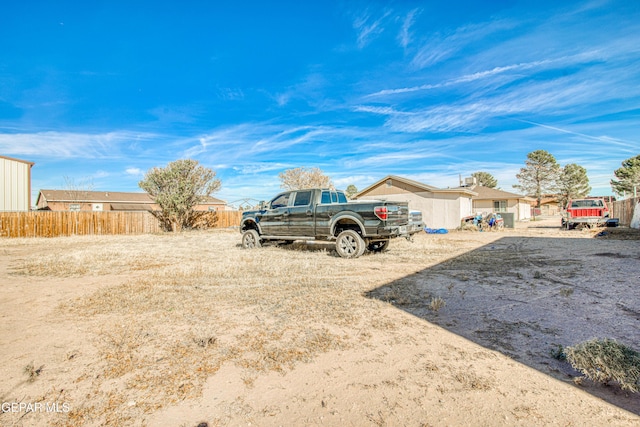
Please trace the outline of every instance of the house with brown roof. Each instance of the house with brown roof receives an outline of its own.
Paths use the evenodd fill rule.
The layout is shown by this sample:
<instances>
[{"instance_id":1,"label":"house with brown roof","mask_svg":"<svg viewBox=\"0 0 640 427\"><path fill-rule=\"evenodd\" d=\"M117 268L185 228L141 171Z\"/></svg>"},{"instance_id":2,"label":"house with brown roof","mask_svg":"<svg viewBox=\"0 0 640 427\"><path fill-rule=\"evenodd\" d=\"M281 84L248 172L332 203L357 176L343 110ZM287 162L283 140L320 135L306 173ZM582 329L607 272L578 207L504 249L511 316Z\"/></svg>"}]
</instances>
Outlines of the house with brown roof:
<instances>
[{"instance_id":1,"label":"house with brown roof","mask_svg":"<svg viewBox=\"0 0 640 427\"><path fill-rule=\"evenodd\" d=\"M66 211L146 211L159 210L159 206L155 203L148 193L136 192L85 191L71 190L40 190L36 203L38 210ZM209 196L205 202L196 206L195 210L217 211L228 209L225 201Z\"/></svg>"},{"instance_id":2,"label":"house with brown roof","mask_svg":"<svg viewBox=\"0 0 640 427\"><path fill-rule=\"evenodd\" d=\"M473 196L473 214L500 213L513 213L516 221L527 220L531 218L531 205L537 201L530 197L479 185L473 185L468 188L477 194Z\"/></svg>"},{"instance_id":3,"label":"house with brown roof","mask_svg":"<svg viewBox=\"0 0 640 427\"><path fill-rule=\"evenodd\" d=\"M541 200L541 204L538 208L537 199L532 203L532 207L539 209L538 214L541 215L559 215L564 207L561 207L557 196L553 195L543 195Z\"/></svg>"},{"instance_id":4,"label":"house with brown roof","mask_svg":"<svg viewBox=\"0 0 640 427\"><path fill-rule=\"evenodd\" d=\"M31 207L31 169L35 163L24 160L3 156L0 156L0 211L29 211Z\"/></svg>"},{"instance_id":5,"label":"house with brown roof","mask_svg":"<svg viewBox=\"0 0 640 427\"><path fill-rule=\"evenodd\" d=\"M418 210L422 212L423 221L427 227L453 229L459 227L461 218L472 215L472 198L478 194L471 189L463 187L442 189L398 176L389 175L366 188L355 195L354 199L402 201L408 202L410 210Z\"/></svg>"}]
</instances>

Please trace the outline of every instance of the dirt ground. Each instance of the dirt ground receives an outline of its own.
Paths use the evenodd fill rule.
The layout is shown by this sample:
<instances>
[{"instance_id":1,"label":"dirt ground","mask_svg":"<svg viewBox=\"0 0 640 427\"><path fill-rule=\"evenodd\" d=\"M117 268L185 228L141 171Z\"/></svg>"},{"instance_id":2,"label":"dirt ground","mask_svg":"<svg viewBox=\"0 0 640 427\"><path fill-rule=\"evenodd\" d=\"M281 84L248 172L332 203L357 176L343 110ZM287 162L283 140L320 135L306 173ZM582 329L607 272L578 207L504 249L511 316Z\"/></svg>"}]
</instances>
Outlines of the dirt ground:
<instances>
[{"instance_id":1,"label":"dirt ground","mask_svg":"<svg viewBox=\"0 0 640 427\"><path fill-rule=\"evenodd\" d=\"M558 219L519 224L515 230L417 235L413 243L395 239L387 252L349 260L337 257L330 244L319 243L241 250L239 232L231 230L155 235L0 240L0 282L4 291L0 303L1 426L199 426L297 426L301 425L354 426L605 426L640 425L640 395L622 391L617 384L600 385L583 379L567 362L554 357L558 350L591 338L612 338L640 350L640 231L631 229L561 230Z\"/></svg>"}]
</instances>

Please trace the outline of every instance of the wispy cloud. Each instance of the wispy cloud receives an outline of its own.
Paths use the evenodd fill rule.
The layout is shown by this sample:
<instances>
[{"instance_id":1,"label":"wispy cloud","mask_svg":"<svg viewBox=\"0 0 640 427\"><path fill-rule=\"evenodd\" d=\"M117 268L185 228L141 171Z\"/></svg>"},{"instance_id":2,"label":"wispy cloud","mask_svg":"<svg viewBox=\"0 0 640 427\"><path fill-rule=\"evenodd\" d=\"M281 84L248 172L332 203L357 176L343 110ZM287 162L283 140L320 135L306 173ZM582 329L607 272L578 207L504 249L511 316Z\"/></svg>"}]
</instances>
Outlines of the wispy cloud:
<instances>
[{"instance_id":1,"label":"wispy cloud","mask_svg":"<svg viewBox=\"0 0 640 427\"><path fill-rule=\"evenodd\" d=\"M414 56L411 62L412 67L416 69L421 69L426 68L441 62L455 55L469 45L479 43L488 36L498 32L512 29L516 25L512 22L504 20L497 20L484 23L467 25L457 28L450 35L435 34L422 44Z\"/></svg>"},{"instance_id":2,"label":"wispy cloud","mask_svg":"<svg viewBox=\"0 0 640 427\"><path fill-rule=\"evenodd\" d=\"M489 79L505 73L513 73L515 78L521 77L521 71L532 70L539 72L560 67L576 66L603 58L603 52L594 50L573 55L527 62L498 66L488 69L462 75L461 76L436 83L392 89L384 89L371 94L366 95L367 98L388 96L389 95L404 94L422 91L445 88L462 84L469 83L484 79Z\"/></svg>"},{"instance_id":3,"label":"wispy cloud","mask_svg":"<svg viewBox=\"0 0 640 427\"><path fill-rule=\"evenodd\" d=\"M358 130L354 128L329 126L276 124L268 122L256 122L216 129L193 140L186 140L182 143L188 147L183 150L184 157L212 158L223 158L227 163L250 164L255 164L258 158L261 163L276 162L284 156L292 162L297 162L312 155L332 156L327 148L340 141L353 139L358 137ZM342 154L338 152L334 155Z\"/></svg>"},{"instance_id":4,"label":"wispy cloud","mask_svg":"<svg viewBox=\"0 0 640 427\"><path fill-rule=\"evenodd\" d=\"M416 16L420 13L421 9L413 9L407 14L403 20L402 26L400 31L398 35L398 39L400 46L406 49L412 40L411 29L415 21Z\"/></svg>"},{"instance_id":5,"label":"wispy cloud","mask_svg":"<svg viewBox=\"0 0 640 427\"><path fill-rule=\"evenodd\" d=\"M238 166L233 166L232 169L243 175L251 175L260 174L265 172L278 171L291 167L290 164L274 162L273 163L269 162L270 163L265 162L261 163L257 162L249 162Z\"/></svg>"},{"instance_id":6,"label":"wispy cloud","mask_svg":"<svg viewBox=\"0 0 640 427\"><path fill-rule=\"evenodd\" d=\"M574 131L558 127L521 119L515 119L521 122L548 129L561 133L567 134L579 137L583 141L585 140L608 145L614 145L624 149L637 150L640 145L640 139L637 141L630 141L604 135L588 135L584 133Z\"/></svg>"},{"instance_id":7,"label":"wispy cloud","mask_svg":"<svg viewBox=\"0 0 640 427\"><path fill-rule=\"evenodd\" d=\"M499 91L486 90L481 88L454 102L437 103L426 108L393 108L382 105L359 105L354 107L354 111L388 116L386 125L395 131L408 132L449 132L454 131L475 132L484 128L495 118L522 116L528 117L555 116L568 113L580 114L585 105L592 105L595 99L601 102L610 102L624 96L632 96L633 92L640 94L639 88L627 88L626 93L621 93L616 77L601 78L600 72L591 72L588 67L572 75L559 74L553 79L528 81L504 87ZM489 72L466 76L465 80L477 79L481 75L485 76L502 72L498 69ZM544 62L536 64L531 63L516 67L533 67Z\"/></svg>"},{"instance_id":8,"label":"wispy cloud","mask_svg":"<svg viewBox=\"0 0 640 427\"><path fill-rule=\"evenodd\" d=\"M410 115L413 113L404 113L395 109L391 107L372 106L364 105L358 105L354 107L354 111L358 112L362 112L378 114L383 115L400 115L405 114Z\"/></svg>"},{"instance_id":9,"label":"wispy cloud","mask_svg":"<svg viewBox=\"0 0 640 427\"><path fill-rule=\"evenodd\" d=\"M278 106L282 108L288 106L291 102L298 101L303 101L312 108L323 108L327 103L327 96L331 83L326 77L319 72L314 71L308 74L299 82L287 87L282 91L273 96Z\"/></svg>"},{"instance_id":10,"label":"wispy cloud","mask_svg":"<svg viewBox=\"0 0 640 427\"><path fill-rule=\"evenodd\" d=\"M144 175L144 172L139 168L133 167L125 169L125 173L128 175L135 176L140 176Z\"/></svg>"},{"instance_id":11,"label":"wispy cloud","mask_svg":"<svg viewBox=\"0 0 640 427\"><path fill-rule=\"evenodd\" d=\"M42 157L62 159L71 158L114 158L121 157L123 147L141 139L147 140L156 139L157 135L128 132L111 132L98 134L63 132L7 133L0 134L0 151L11 155L42 158Z\"/></svg>"},{"instance_id":12,"label":"wispy cloud","mask_svg":"<svg viewBox=\"0 0 640 427\"><path fill-rule=\"evenodd\" d=\"M381 34L384 30L383 24L385 20L391 13L391 11L386 11L378 18L372 18L370 14L366 12L358 17L353 22L353 27L356 31L357 35L357 46L361 49L368 45L371 41Z\"/></svg>"}]
</instances>

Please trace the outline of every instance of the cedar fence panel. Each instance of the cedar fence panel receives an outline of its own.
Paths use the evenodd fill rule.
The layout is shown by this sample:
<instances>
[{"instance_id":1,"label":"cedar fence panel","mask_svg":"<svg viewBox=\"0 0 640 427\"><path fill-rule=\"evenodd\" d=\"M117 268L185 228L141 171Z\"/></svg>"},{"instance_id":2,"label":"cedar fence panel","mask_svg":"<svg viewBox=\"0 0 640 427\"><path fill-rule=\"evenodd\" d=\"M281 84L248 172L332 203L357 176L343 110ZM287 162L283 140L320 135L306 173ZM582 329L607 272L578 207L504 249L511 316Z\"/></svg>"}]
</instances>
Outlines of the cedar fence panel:
<instances>
[{"instance_id":1,"label":"cedar fence panel","mask_svg":"<svg viewBox=\"0 0 640 427\"><path fill-rule=\"evenodd\" d=\"M640 201L640 197L635 197L637 198L632 198L616 201L612 203L612 212L610 216L613 218L619 218L619 224L622 226L630 226L633 216L635 208Z\"/></svg>"},{"instance_id":2,"label":"cedar fence panel","mask_svg":"<svg viewBox=\"0 0 640 427\"><path fill-rule=\"evenodd\" d=\"M216 211L216 219L215 226L219 228L224 228L228 227L239 226L241 221L242 215L242 211Z\"/></svg>"},{"instance_id":3,"label":"cedar fence panel","mask_svg":"<svg viewBox=\"0 0 640 427\"><path fill-rule=\"evenodd\" d=\"M77 212L61 211L38 211L36 212L0 212L0 237L50 237L80 235L101 235L159 233L163 231L157 219L150 212L97 212L81 211ZM235 211L218 211L217 216L216 227L230 227L239 225L242 213Z\"/></svg>"}]
</instances>

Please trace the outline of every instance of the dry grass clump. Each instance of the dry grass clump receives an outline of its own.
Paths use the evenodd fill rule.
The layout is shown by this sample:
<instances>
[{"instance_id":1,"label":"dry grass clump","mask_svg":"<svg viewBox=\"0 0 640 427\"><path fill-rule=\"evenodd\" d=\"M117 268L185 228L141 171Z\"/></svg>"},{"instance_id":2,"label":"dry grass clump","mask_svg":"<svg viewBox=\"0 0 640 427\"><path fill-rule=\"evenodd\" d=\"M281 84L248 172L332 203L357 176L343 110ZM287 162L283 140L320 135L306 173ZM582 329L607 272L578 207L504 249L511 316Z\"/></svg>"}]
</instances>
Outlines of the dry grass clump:
<instances>
[{"instance_id":1,"label":"dry grass clump","mask_svg":"<svg viewBox=\"0 0 640 427\"><path fill-rule=\"evenodd\" d=\"M494 382L491 378L487 377L480 376L471 370L471 366L468 370L463 370L452 373L454 380L461 384L464 390L480 390L484 391L492 389L494 386Z\"/></svg>"},{"instance_id":2,"label":"dry grass clump","mask_svg":"<svg viewBox=\"0 0 640 427\"><path fill-rule=\"evenodd\" d=\"M640 391L640 352L617 342L612 339L593 339L565 349L566 357L573 367L581 372L588 378L596 382L607 383L614 381L618 383L622 389L636 392Z\"/></svg>"},{"instance_id":3,"label":"dry grass clump","mask_svg":"<svg viewBox=\"0 0 640 427\"><path fill-rule=\"evenodd\" d=\"M30 382L34 382L37 378L42 372L44 368L44 365L40 366L41 367L36 368L33 361L32 360L24 369L24 373L28 376L27 381Z\"/></svg>"},{"instance_id":4,"label":"dry grass clump","mask_svg":"<svg viewBox=\"0 0 640 427\"><path fill-rule=\"evenodd\" d=\"M347 347L345 341L339 336L330 332L325 328L309 328L304 331L281 331L250 331L238 337L234 353L236 357L236 364L253 371L265 372L270 371L284 372L291 369L298 363L310 362L317 355L328 351Z\"/></svg>"},{"instance_id":5,"label":"dry grass clump","mask_svg":"<svg viewBox=\"0 0 640 427\"><path fill-rule=\"evenodd\" d=\"M432 297L428 305L428 306L431 311L437 312L446 305L446 303L444 299L440 297L436 296L437 297Z\"/></svg>"}]
</instances>

